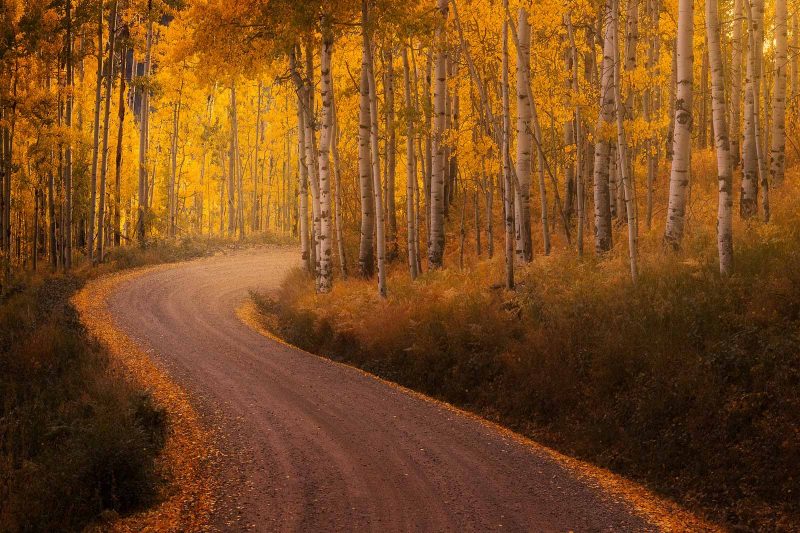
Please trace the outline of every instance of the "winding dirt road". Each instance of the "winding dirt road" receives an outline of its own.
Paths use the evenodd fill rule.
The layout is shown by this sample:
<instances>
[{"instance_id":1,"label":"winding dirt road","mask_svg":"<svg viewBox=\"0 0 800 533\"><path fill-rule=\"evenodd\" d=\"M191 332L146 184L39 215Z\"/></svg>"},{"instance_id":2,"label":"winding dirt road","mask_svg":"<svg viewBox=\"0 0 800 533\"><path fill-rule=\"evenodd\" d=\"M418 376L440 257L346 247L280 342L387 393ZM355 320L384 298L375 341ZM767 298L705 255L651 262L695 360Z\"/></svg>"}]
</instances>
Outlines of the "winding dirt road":
<instances>
[{"instance_id":1,"label":"winding dirt road","mask_svg":"<svg viewBox=\"0 0 800 533\"><path fill-rule=\"evenodd\" d=\"M267 290L277 287L287 271L298 264L296 250L275 247L235 252L151 272L121 285L109 298L109 310L120 328L142 346L192 397L206 424L216 429L222 454L219 465L221 480L213 527L220 530L299 531L361 530L374 531L655 531L662 529L623 498L617 497L549 452L471 417L339 364L335 364L264 337L240 321L235 311L252 289Z\"/></svg>"}]
</instances>

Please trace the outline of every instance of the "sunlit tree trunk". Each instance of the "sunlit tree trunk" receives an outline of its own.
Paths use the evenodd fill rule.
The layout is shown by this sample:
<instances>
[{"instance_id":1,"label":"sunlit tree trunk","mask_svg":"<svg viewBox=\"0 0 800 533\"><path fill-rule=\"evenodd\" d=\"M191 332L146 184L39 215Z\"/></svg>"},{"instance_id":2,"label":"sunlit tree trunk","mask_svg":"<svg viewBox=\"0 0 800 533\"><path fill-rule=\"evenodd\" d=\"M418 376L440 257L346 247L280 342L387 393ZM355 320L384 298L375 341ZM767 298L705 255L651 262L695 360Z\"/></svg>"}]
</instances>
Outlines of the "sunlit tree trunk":
<instances>
[{"instance_id":1,"label":"sunlit tree trunk","mask_svg":"<svg viewBox=\"0 0 800 533\"><path fill-rule=\"evenodd\" d=\"M778 186L783 183L785 172L785 151L786 93L788 58L788 17L786 0L775 0L775 56L774 83L772 107L770 165L770 176L774 185ZM797 49L794 54L800 53Z\"/></svg>"},{"instance_id":2,"label":"sunlit tree trunk","mask_svg":"<svg viewBox=\"0 0 800 533\"><path fill-rule=\"evenodd\" d=\"M338 119L335 92L331 90L331 102L333 129L331 139L331 149L333 157L335 186L334 187L335 223L340 269L343 278L347 278L348 274L347 260L344 242L344 235L342 209L341 170L341 165L338 147L340 133Z\"/></svg>"},{"instance_id":3,"label":"sunlit tree trunk","mask_svg":"<svg viewBox=\"0 0 800 533\"><path fill-rule=\"evenodd\" d=\"M730 150L732 167L738 167L741 162L741 151L740 147L741 131L741 112L742 68L744 45L742 26L744 19L743 2L746 0L734 0L734 14L732 22L731 39L731 80L730 85L731 89L730 98Z\"/></svg>"},{"instance_id":4,"label":"sunlit tree trunk","mask_svg":"<svg viewBox=\"0 0 800 533\"><path fill-rule=\"evenodd\" d=\"M643 105L644 118L651 130L651 135L647 142L647 175L646 208L646 224L649 230L652 225L654 194L654 186L657 176L659 161L659 150L658 129L654 123L658 112L659 105L657 88L651 86L646 89ZM658 31L660 16L660 0L647 0L649 15L649 27L650 37L648 46L647 71L654 76L658 67L660 52L660 35Z\"/></svg>"},{"instance_id":5,"label":"sunlit tree trunk","mask_svg":"<svg viewBox=\"0 0 800 533\"><path fill-rule=\"evenodd\" d=\"M306 155L308 166L312 200L312 234L311 245L313 264L317 282L319 281L319 273L321 249L320 244L321 223L320 190L318 167L318 148L316 138L316 122L315 91L313 57L313 42L307 38L305 45L306 74L305 79L305 103L304 107L306 115L305 129Z\"/></svg>"},{"instance_id":6,"label":"sunlit tree trunk","mask_svg":"<svg viewBox=\"0 0 800 533\"><path fill-rule=\"evenodd\" d=\"M430 268L434 269L443 267L443 260L445 241L444 223L445 219L445 171L446 159L444 141L446 122L447 63L448 55L446 47L445 26L448 14L448 0L437 0L437 8L438 14L441 18L437 21L435 41L436 51L433 112L434 116L433 135L433 156L430 192L430 237L428 257Z\"/></svg>"},{"instance_id":7,"label":"sunlit tree trunk","mask_svg":"<svg viewBox=\"0 0 800 533\"><path fill-rule=\"evenodd\" d=\"M733 253L732 232L732 207L733 203L732 186L732 177L730 149L726 119L725 83L723 67L723 57L721 47L720 26L718 8L718 0L706 0L706 27L709 62L711 71L712 105L717 161L718 191L717 240L721 275L731 274Z\"/></svg>"},{"instance_id":8,"label":"sunlit tree trunk","mask_svg":"<svg viewBox=\"0 0 800 533\"><path fill-rule=\"evenodd\" d=\"M362 64L360 86L359 109L359 137L358 158L359 178L361 201L361 228L359 258L359 273L362 277L371 278L374 273L374 241L373 241L375 218L370 145L370 134L371 124L369 94L368 55L368 39L365 34L362 52ZM365 17L363 32L367 31Z\"/></svg>"},{"instance_id":9,"label":"sunlit tree trunk","mask_svg":"<svg viewBox=\"0 0 800 533\"><path fill-rule=\"evenodd\" d=\"M94 246L97 193L98 164L101 147L100 142L100 131L101 95L103 79L103 28L104 2L98 2L97 31L97 71L95 91L94 119L93 124L93 147L90 183L89 222L87 252L90 260L94 260ZM99 218L99 225L102 225L102 218Z\"/></svg>"},{"instance_id":10,"label":"sunlit tree trunk","mask_svg":"<svg viewBox=\"0 0 800 533\"><path fill-rule=\"evenodd\" d=\"M114 211L113 215L114 235L114 246L121 246L121 178L123 155L124 126L126 110L126 101L125 103L126 87L127 47L123 45L120 53L121 57L120 70L120 83L118 101L118 123L115 162L114 195ZM123 36L127 36L127 27L123 27Z\"/></svg>"},{"instance_id":11,"label":"sunlit tree trunk","mask_svg":"<svg viewBox=\"0 0 800 533\"><path fill-rule=\"evenodd\" d=\"M148 211L148 158L149 136L149 96L150 90L148 84L142 89L139 150L139 168L137 234L137 238L140 245L145 245ZM148 0L147 17L148 15L144 75L146 83L150 83L149 77L150 73L153 35L152 20L152 0Z\"/></svg>"},{"instance_id":12,"label":"sunlit tree trunk","mask_svg":"<svg viewBox=\"0 0 800 533\"><path fill-rule=\"evenodd\" d=\"M385 71L384 82L386 121L386 136L385 145L386 153L385 160L386 170L385 189L387 224L387 259L392 262L398 255L396 203L395 197L396 191L395 179L396 175L396 159L395 104L395 96L393 56L390 43L385 49L384 58L384 67Z\"/></svg>"},{"instance_id":13,"label":"sunlit tree trunk","mask_svg":"<svg viewBox=\"0 0 800 533\"><path fill-rule=\"evenodd\" d=\"M376 253L378 276L378 292L381 297L386 297L386 260L385 223L382 198L382 190L380 166L380 154L378 136L378 113L377 92L374 68L374 55L372 37L368 24L365 24L365 31L364 36L367 53L367 63L369 98L370 124L370 145L372 169L375 222ZM363 19L369 21L368 15L367 0L362 0Z\"/></svg>"},{"instance_id":14,"label":"sunlit tree trunk","mask_svg":"<svg viewBox=\"0 0 800 533\"><path fill-rule=\"evenodd\" d=\"M760 158L760 123L759 116L761 65L763 42L763 1L759 11L758 0L754 0L751 6L749 0L743 0L748 29L748 36L747 73L744 114L743 172L740 199L740 217L749 218L758 214L758 207L759 178L761 169Z\"/></svg>"},{"instance_id":15,"label":"sunlit tree trunk","mask_svg":"<svg viewBox=\"0 0 800 533\"><path fill-rule=\"evenodd\" d=\"M527 12L524 8L520 8L518 14L518 28L517 32L519 44L517 51L517 158L516 164L517 184L515 199L515 230L516 256L521 261L528 262L532 261L532 246L530 204L530 196L532 165L533 129L531 121L531 104L528 92L527 82L530 69L530 48L531 38Z\"/></svg>"},{"instance_id":16,"label":"sunlit tree trunk","mask_svg":"<svg viewBox=\"0 0 800 533\"><path fill-rule=\"evenodd\" d=\"M118 2L115 0L112 4L109 28L109 53L107 63L104 118L102 149L102 157L100 173L100 181L97 236L97 258L101 263L104 259L105 237L105 214L106 186L108 166L108 157L109 123L113 88L116 38L117 24L117 12Z\"/></svg>"},{"instance_id":17,"label":"sunlit tree trunk","mask_svg":"<svg viewBox=\"0 0 800 533\"><path fill-rule=\"evenodd\" d=\"M595 247L596 253L601 254L611 249L612 244L611 223L611 212L609 184L610 148L614 116L615 98L614 84L615 54L614 26L616 22L614 18L613 0L608 0L605 8L604 23L603 59L601 73L600 109L595 135L594 172Z\"/></svg>"},{"instance_id":18,"label":"sunlit tree trunk","mask_svg":"<svg viewBox=\"0 0 800 533\"><path fill-rule=\"evenodd\" d=\"M65 149L63 176L63 182L65 202L63 217L63 233L62 237L64 248L64 265L66 269L70 269L72 265L72 219L73 195L72 172L72 140L68 139ZM66 16L66 83L65 126L71 136L72 130L73 100L74 83L73 74L72 43L72 0L66 0L65 8ZM5 214L4 235L8 236L8 218L9 210ZM10 173L6 178L5 186L9 189L10 179Z\"/></svg>"},{"instance_id":19,"label":"sunlit tree trunk","mask_svg":"<svg viewBox=\"0 0 800 533\"><path fill-rule=\"evenodd\" d=\"M416 160L414 147L415 133L414 123L415 111L412 98L410 72L407 47L403 46L402 54L404 79L405 112L407 123L406 148L407 183L406 192L406 210L409 272L412 279L416 279L418 275L415 242L417 238L414 221L415 212L414 199L414 192L416 181Z\"/></svg>"},{"instance_id":20,"label":"sunlit tree trunk","mask_svg":"<svg viewBox=\"0 0 800 533\"><path fill-rule=\"evenodd\" d=\"M514 273L514 189L510 161L510 128L509 71L508 32L509 22L504 16L502 34L502 75L501 88L502 110L501 153L501 162L504 193L505 253L505 282L507 290L513 290L515 286ZM508 0L503 0L504 12L508 13Z\"/></svg>"},{"instance_id":21,"label":"sunlit tree trunk","mask_svg":"<svg viewBox=\"0 0 800 533\"><path fill-rule=\"evenodd\" d=\"M227 230L229 238L234 235L236 228L237 215L235 207L235 197L237 185L237 149L236 145L237 141L237 109L236 82L232 80L230 88L230 107L229 111L230 123L229 158L227 202L228 220Z\"/></svg>"},{"instance_id":22,"label":"sunlit tree trunk","mask_svg":"<svg viewBox=\"0 0 800 533\"><path fill-rule=\"evenodd\" d=\"M333 132L333 115L332 98L333 86L331 74L331 59L333 43L333 36L328 20L324 18L321 60L321 90L322 118L318 159L319 167L320 234L319 275L318 290L323 293L329 292L332 286L331 229L330 172L330 149Z\"/></svg>"},{"instance_id":23,"label":"sunlit tree trunk","mask_svg":"<svg viewBox=\"0 0 800 533\"><path fill-rule=\"evenodd\" d=\"M692 0L679 0L678 9L677 58L677 84L675 104L672 165L670 177L669 199L664 240L669 247L676 249L680 247L684 232L687 192L691 160L690 151L692 120L693 59L694 8Z\"/></svg>"},{"instance_id":24,"label":"sunlit tree trunk","mask_svg":"<svg viewBox=\"0 0 800 533\"><path fill-rule=\"evenodd\" d=\"M305 87L299 74L296 55L297 47L293 47L290 53L290 70L295 81L295 89L297 97L297 121L298 143L298 182L299 210L298 215L301 246L301 256L308 272L312 272L313 268L309 239L308 216L308 163L306 159L305 126ZM286 163L284 167L288 173L289 150L287 145ZM288 188L288 174L285 180L284 187Z\"/></svg>"},{"instance_id":25,"label":"sunlit tree trunk","mask_svg":"<svg viewBox=\"0 0 800 533\"><path fill-rule=\"evenodd\" d=\"M614 92L617 138L617 148L619 152L619 160L618 169L624 200L628 231L629 262L632 282L636 283L638 279L638 241L636 215L634 202L632 181L627 163L628 159L627 149L628 149L624 125L624 104L621 97L621 73L619 57L619 7L618 0L612 0L612 12L614 32L614 47L616 51L614 58Z\"/></svg>"}]
</instances>

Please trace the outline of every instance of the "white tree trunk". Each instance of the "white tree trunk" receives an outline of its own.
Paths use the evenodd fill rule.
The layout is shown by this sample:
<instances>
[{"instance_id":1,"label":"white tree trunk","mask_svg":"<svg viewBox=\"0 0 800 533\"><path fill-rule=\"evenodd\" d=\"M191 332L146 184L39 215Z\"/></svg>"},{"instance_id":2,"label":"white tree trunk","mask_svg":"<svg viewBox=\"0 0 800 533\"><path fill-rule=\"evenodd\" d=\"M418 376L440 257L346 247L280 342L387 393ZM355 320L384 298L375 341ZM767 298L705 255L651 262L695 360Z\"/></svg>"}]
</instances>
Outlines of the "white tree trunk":
<instances>
[{"instance_id":1,"label":"white tree trunk","mask_svg":"<svg viewBox=\"0 0 800 533\"><path fill-rule=\"evenodd\" d=\"M368 58L368 72L370 123L370 145L372 168L374 207L375 205L375 220L376 250L378 274L378 292L381 297L386 297L386 260L385 223L382 198L382 191L380 165L380 155L378 137L378 115L377 94L374 69L374 57L371 34L368 30L364 35ZM367 1L363 0L362 5L365 20L369 20L367 14Z\"/></svg>"},{"instance_id":2,"label":"white tree trunk","mask_svg":"<svg viewBox=\"0 0 800 533\"><path fill-rule=\"evenodd\" d=\"M106 76L103 139L102 144L102 158L100 174L100 194L98 212L98 223L97 257L101 263L104 259L104 252L105 206L106 184L108 172L108 160L109 152L108 148L109 130L114 74L115 37L117 26L117 0L112 3L110 19L108 67Z\"/></svg>"},{"instance_id":3,"label":"white tree trunk","mask_svg":"<svg viewBox=\"0 0 800 533\"><path fill-rule=\"evenodd\" d=\"M305 152L305 117L304 104L305 100L304 93L304 86L297 71L296 51L292 50L290 57L290 68L293 73L297 95L297 120L298 142L298 171L299 221L302 259L308 272L312 272L313 268L311 257L308 222L308 169ZM287 161L288 159L288 148L287 150Z\"/></svg>"},{"instance_id":4,"label":"white tree trunk","mask_svg":"<svg viewBox=\"0 0 800 533\"><path fill-rule=\"evenodd\" d=\"M694 11L693 0L679 0L678 9L677 58L677 84L675 104L673 143L673 156L670 178L669 199L664 240L667 245L675 249L680 247L684 231L687 192L691 162L690 150L692 123L693 69L693 55Z\"/></svg>"},{"instance_id":5,"label":"white tree trunk","mask_svg":"<svg viewBox=\"0 0 800 533\"><path fill-rule=\"evenodd\" d=\"M332 98L333 86L331 74L331 59L333 43L333 37L330 27L326 25L327 21L323 21L323 33L321 59L321 84L322 118L319 151L319 176L320 228L319 239L320 243L318 288L320 292L325 293L329 292L332 286L331 229L330 174L330 154L331 138L333 133L332 106Z\"/></svg>"},{"instance_id":6,"label":"white tree trunk","mask_svg":"<svg viewBox=\"0 0 800 533\"><path fill-rule=\"evenodd\" d=\"M609 188L610 138L613 125L615 104L614 77L615 67L614 28L615 20L613 14L613 0L607 0L604 17L605 21L602 70L601 75L600 110L595 134L594 175L595 243L596 253L601 254L611 249L612 244L610 195Z\"/></svg>"},{"instance_id":7,"label":"white tree trunk","mask_svg":"<svg viewBox=\"0 0 800 533\"><path fill-rule=\"evenodd\" d=\"M100 121L101 91L103 79L103 19L104 7L103 2L98 2L98 13L97 22L98 26L97 41L97 71L95 93L94 120L93 124L94 130L92 164L90 182L89 222L88 235L88 256L92 262L94 259L94 245L97 191L98 164L100 149L100 134L101 126Z\"/></svg>"},{"instance_id":8,"label":"white tree trunk","mask_svg":"<svg viewBox=\"0 0 800 533\"><path fill-rule=\"evenodd\" d=\"M374 248L373 239L375 219L371 158L370 147L370 134L371 124L369 94L369 79L368 70L369 60L368 43L365 14L364 26L361 30L365 33L362 52L362 61L359 104L359 135L358 160L361 206L361 228L359 258L359 272L362 277L371 278L374 273Z\"/></svg>"},{"instance_id":9,"label":"white tree trunk","mask_svg":"<svg viewBox=\"0 0 800 533\"><path fill-rule=\"evenodd\" d=\"M505 241L506 285L507 290L513 290L515 286L514 279L514 186L510 166L510 117L509 84L508 20L503 16L502 43L502 80L501 85L502 109L501 160L504 195ZM508 0L503 0L504 13L508 11Z\"/></svg>"},{"instance_id":10,"label":"white tree trunk","mask_svg":"<svg viewBox=\"0 0 800 533\"><path fill-rule=\"evenodd\" d=\"M720 27L718 9L718 0L706 0L706 25L709 61L711 73L712 109L717 159L718 181L718 200L717 237L720 266L720 274L727 275L731 274L733 253L732 234L732 206L733 202L732 187L732 177L730 149L726 119L725 84L720 37Z\"/></svg>"},{"instance_id":11,"label":"white tree trunk","mask_svg":"<svg viewBox=\"0 0 800 533\"><path fill-rule=\"evenodd\" d=\"M433 155L430 191L430 237L428 258L430 268L434 269L443 267L443 260L445 241L445 167L447 163L444 144L443 144L446 126L446 95L447 87L446 80L448 55L446 47L445 27L448 14L448 0L437 0L437 10L441 19L437 21L435 36L436 55L435 64L434 98L433 107L434 120L433 131Z\"/></svg>"},{"instance_id":12,"label":"white tree trunk","mask_svg":"<svg viewBox=\"0 0 800 533\"><path fill-rule=\"evenodd\" d=\"M770 176L774 185L778 186L783 183L785 172L785 151L786 93L788 58L788 23L787 0L775 0L775 54L774 83L772 107L770 165Z\"/></svg>"},{"instance_id":13,"label":"white tree trunk","mask_svg":"<svg viewBox=\"0 0 800 533\"><path fill-rule=\"evenodd\" d=\"M407 159L406 163L407 169L406 208L408 252L408 259L410 276L413 280L418 276L415 243L417 239L414 220L415 214L414 196L416 180L416 160L414 148L415 133L414 122L415 110L412 98L409 60L407 47L404 46L402 53L405 95L405 100L407 123L406 145Z\"/></svg>"},{"instance_id":14,"label":"white tree trunk","mask_svg":"<svg viewBox=\"0 0 800 533\"><path fill-rule=\"evenodd\" d=\"M740 140L741 136L741 96L742 66L744 47L742 24L744 20L743 0L734 0L734 14L731 41L732 58L731 69L730 120L730 150L733 167L738 167L741 162Z\"/></svg>"},{"instance_id":15,"label":"white tree trunk","mask_svg":"<svg viewBox=\"0 0 800 533\"><path fill-rule=\"evenodd\" d=\"M520 7L518 14L518 24L517 37L518 41L517 54L517 157L516 165L517 185L515 200L515 232L516 256L521 261L529 263L532 259L532 247L530 201L530 196L532 165L533 131L531 120L531 103L528 93L527 81L529 76L530 66L530 51L531 37L527 11Z\"/></svg>"}]
</instances>

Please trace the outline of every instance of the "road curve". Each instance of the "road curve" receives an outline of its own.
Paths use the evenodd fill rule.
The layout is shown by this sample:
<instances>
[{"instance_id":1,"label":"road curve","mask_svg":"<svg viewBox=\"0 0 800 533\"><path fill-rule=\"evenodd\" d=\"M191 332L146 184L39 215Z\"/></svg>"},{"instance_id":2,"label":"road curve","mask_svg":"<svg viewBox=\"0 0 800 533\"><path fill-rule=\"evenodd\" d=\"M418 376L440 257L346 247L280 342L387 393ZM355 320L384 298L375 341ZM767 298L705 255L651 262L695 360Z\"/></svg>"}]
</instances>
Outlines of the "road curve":
<instances>
[{"instance_id":1,"label":"road curve","mask_svg":"<svg viewBox=\"0 0 800 533\"><path fill-rule=\"evenodd\" d=\"M109 309L118 327L143 347L193 398L206 423L220 436L220 493L213 524L216 530L299 531L361 530L372 531L656 531L660 529L633 511L629 503L616 499L545 452L499 432L491 426L342 365L334 364L261 336L239 320L235 311L252 289L267 290L277 287L286 273L299 264L296 250L275 247L240 251L157 270L120 285L108 300Z\"/></svg>"}]
</instances>

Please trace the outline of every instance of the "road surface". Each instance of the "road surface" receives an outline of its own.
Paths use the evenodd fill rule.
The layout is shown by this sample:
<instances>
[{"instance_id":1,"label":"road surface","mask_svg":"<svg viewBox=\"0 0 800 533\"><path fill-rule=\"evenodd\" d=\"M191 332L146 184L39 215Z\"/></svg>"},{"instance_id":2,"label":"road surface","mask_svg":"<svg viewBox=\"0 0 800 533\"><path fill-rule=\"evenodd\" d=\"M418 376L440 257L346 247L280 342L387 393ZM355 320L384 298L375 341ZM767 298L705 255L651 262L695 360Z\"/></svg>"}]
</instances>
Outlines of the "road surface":
<instances>
[{"instance_id":1,"label":"road surface","mask_svg":"<svg viewBox=\"0 0 800 533\"><path fill-rule=\"evenodd\" d=\"M237 252L190 262L168 269L154 271L120 285L109 299L109 309L118 326L151 354L176 382L188 390L204 420L218 436L221 453L218 475L221 479L213 526L222 531L488 531L655 531L660 529L633 511L629 503L616 499L548 454L488 425L350 368L330 362L266 338L244 324L234 313L252 290L276 289L287 272L299 264L297 250L271 247Z\"/></svg>"}]
</instances>

